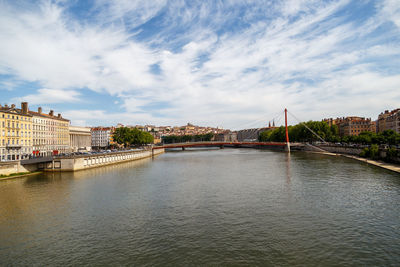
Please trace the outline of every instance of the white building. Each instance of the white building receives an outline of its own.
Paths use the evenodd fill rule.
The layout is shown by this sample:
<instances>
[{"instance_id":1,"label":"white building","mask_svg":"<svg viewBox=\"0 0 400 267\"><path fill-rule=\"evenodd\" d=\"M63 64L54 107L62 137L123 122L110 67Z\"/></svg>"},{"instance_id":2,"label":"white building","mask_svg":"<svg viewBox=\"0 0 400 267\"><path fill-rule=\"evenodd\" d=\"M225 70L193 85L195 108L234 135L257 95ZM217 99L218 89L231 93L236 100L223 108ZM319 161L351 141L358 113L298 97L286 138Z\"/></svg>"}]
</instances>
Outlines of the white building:
<instances>
[{"instance_id":1,"label":"white building","mask_svg":"<svg viewBox=\"0 0 400 267\"><path fill-rule=\"evenodd\" d=\"M85 151L90 151L91 149L91 128L87 127L71 126L69 128L70 143L71 149L72 152Z\"/></svg>"},{"instance_id":2,"label":"white building","mask_svg":"<svg viewBox=\"0 0 400 267\"><path fill-rule=\"evenodd\" d=\"M91 143L93 148L105 148L110 146L111 142L112 133L113 129L110 127L94 127L96 128L91 128Z\"/></svg>"}]
</instances>

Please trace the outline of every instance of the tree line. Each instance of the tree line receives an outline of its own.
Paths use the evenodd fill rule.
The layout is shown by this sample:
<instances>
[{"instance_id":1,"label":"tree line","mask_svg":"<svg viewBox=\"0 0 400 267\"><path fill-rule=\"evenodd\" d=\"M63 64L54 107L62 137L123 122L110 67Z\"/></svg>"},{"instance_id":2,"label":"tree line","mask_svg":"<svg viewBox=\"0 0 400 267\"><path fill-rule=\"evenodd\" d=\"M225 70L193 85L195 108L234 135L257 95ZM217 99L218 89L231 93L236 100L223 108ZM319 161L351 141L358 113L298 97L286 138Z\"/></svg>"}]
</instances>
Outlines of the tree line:
<instances>
[{"instance_id":1,"label":"tree line","mask_svg":"<svg viewBox=\"0 0 400 267\"><path fill-rule=\"evenodd\" d=\"M327 141L333 142L337 142L340 140L338 127L335 125L329 126L326 122L314 121L307 121L309 122L302 123L292 126L288 126L289 140L295 142L307 142L320 141L320 139L309 130L308 131L307 127L311 129L323 139ZM285 126L280 127L272 130L262 132L259 136L259 140L264 142L268 141L279 142L286 142Z\"/></svg>"},{"instance_id":2,"label":"tree line","mask_svg":"<svg viewBox=\"0 0 400 267\"><path fill-rule=\"evenodd\" d=\"M179 136L175 135L163 136L162 139L163 143L168 144L175 143L192 142L207 141L211 141L214 136L214 134L212 133L206 133L208 134L190 135L183 135Z\"/></svg>"},{"instance_id":3,"label":"tree line","mask_svg":"<svg viewBox=\"0 0 400 267\"><path fill-rule=\"evenodd\" d=\"M119 144L125 146L123 147L128 147L133 145L135 146L140 145L149 144L153 143L154 139L154 138L150 133L142 131L136 128L120 127L115 130L115 131L113 135L113 140Z\"/></svg>"},{"instance_id":4,"label":"tree line","mask_svg":"<svg viewBox=\"0 0 400 267\"><path fill-rule=\"evenodd\" d=\"M288 126L289 140L293 142L307 142L320 141L320 139L309 130L306 128L308 127L323 139L328 142L334 142L362 144L368 145L375 144L400 145L400 134L399 134L392 130L386 130L380 133L367 132L363 132L356 136L346 136L340 137L337 125L329 126L326 122L320 121L307 121L309 122L302 123L292 126ZM285 142L286 138L285 127L282 126L273 130L271 130L262 132L259 136L259 141L268 142L266 141L279 142Z\"/></svg>"}]
</instances>

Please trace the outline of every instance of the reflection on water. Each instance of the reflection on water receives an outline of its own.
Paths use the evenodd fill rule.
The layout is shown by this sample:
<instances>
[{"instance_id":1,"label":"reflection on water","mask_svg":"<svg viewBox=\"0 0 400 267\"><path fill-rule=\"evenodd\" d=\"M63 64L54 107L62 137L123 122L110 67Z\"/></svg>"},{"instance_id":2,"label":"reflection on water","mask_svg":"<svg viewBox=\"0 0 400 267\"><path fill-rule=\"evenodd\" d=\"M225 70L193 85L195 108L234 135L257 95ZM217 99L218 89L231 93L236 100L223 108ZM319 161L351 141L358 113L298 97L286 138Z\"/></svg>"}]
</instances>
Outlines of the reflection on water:
<instances>
[{"instance_id":1,"label":"reflection on water","mask_svg":"<svg viewBox=\"0 0 400 267\"><path fill-rule=\"evenodd\" d=\"M147 159L76 172L48 173L0 182L0 264L5 265L171 265L245 265L334 266L341 265L364 266L394 266L399 262L400 240L399 222L400 178L398 174L344 158L302 153L286 153L247 149L223 149L166 153L153 159Z\"/></svg>"}]
</instances>

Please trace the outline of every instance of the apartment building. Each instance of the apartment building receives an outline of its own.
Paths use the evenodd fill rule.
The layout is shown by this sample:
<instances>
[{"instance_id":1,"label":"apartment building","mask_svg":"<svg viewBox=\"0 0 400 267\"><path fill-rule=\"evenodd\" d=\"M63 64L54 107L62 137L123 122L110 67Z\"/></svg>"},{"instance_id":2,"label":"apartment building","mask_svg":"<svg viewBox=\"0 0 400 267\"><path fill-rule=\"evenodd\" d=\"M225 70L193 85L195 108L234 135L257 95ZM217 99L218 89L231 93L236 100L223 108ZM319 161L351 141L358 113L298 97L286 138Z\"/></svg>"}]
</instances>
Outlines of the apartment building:
<instances>
[{"instance_id":1,"label":"apartment building","mask_svg":"<svg viewBox=\"0 0 400 267\"><path fill-rule=\"evenodd\" d=\"M393 130L398 133L400 133L400 109L395 109L391 111L386 110L383 112L378 116L377 127L377 132L382 132L386 130Z\"/></svg>"},{"instance_id":2,"label":"apartment building","mask_svg":"<svg viewBox=\"0 0 400 267\"><path fill-rule=\"evenodd\" d=\"M342 136L347 136L358 135L363 132L369 131L373 131L374 127L374 125L371 120L370 118L366 118L354 116L353 117L349 117L343 118L341 122L338 124L339 130L339 134Z\"/></svg>"},{"instance_id":3,"label":"apartment building","mask_svg":"<svg viewBox=\"0 0 400 267\"><path fill-rule=\"evenodd\" d=\"M14 104L10 106L7 105L3 106L0 105L0 161L18 160L28 158L32 151L32 116L28 112L28 104L24 101L21 105L21 109L16 108Z\"/></svg>"},{"instance_id":4,"label":"apartment building","mask_svg":"<svg viewBox=\"0 0 400 267\"><path fill-rule=\"evenodd\" d=\"M113 143L112 134L114 132L114 128L112 127L93 127L95 128L91 128L91 139L92 147L97 149L102 148L106 148L108 147Z\"/></svg>"},{"instance_id":5,"label":"apartment building","mask_svg":"<svg viewBox=\"0 0 400 267\"><path fill-rule=\"evenodd\" d=\"M34 156L45 156L56 155L60 153L68 152L70 151L69 120L62 118L61 113L55 115L53 110L50 110L49 114L44 113L41 107L39 107L37 112L33 111L29 111L29 114L32 115L33 138L33 142L32 147Z\"/></svg>"}]
</instances>

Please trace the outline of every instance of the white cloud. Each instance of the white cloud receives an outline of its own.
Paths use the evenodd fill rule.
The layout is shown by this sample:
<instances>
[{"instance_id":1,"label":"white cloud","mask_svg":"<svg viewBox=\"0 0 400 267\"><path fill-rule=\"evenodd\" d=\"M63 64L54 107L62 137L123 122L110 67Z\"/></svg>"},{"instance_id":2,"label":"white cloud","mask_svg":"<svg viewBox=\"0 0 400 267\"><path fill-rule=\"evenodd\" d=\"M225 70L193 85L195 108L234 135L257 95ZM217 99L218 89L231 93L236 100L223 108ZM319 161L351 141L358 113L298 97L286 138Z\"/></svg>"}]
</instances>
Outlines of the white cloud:
<instances>
[{"instance_id":1,"label":"white cloud","mask_svg":"<svg viewBox=\"0 0 400 267\"><path fill-rule=\"evenodd\" d=\"M22 97L14 98L13 101L18 102L26 101L33 105L47 104L64 103L75 103L81 101L79 92L72 90L50 89L43 88L39 89L37 94L33 94Z\"/></svg>"},{"instance_id":2,"label":"white cloud","mask_svg":"<svg viewBox=\"0 0 400 267\"><path fill-rule=\"evenodd\" d=\"M395 1L386 1L377 7L376 15L359 24L348 21L344 14L335 14L348 4L350 0L334 1L287 1L280 5L266 1L229 1L217 4L213 1L204 1L189 7L181 1L135 1L98 1L95 7L99 14L92 23L72 20L61 6L47 2L38 9L20 12L0 2L0 74L12 75L23 81L38 82L43 88L22 98L34 104L73 102L80 98L82 90L91 90L117 96L126 113L120 114L105 111L100 107L96 110L69 111L64 116L83 123L104 121L104 124L126 123L181 124L188 122L237 128L265 114L264 126L273 115L287 107L305 119L320 119L325 116L340 116L348 114L375 117L384 109L395 108L400 99L398 90L400 83L398 70L387 71L400 55L400 47L394 42L382 41L388 33L383 32L367 38L381 24L390 21L398 25L399 9ZM149 21L164 10L164 18L156 25L160 28L140 39L137 34L145 30L143 24ZM150 68L157 63L161 73L153 74ZM241 8L246 8L246 15L240 15ZM387 56L387 62L376 60Z\"/></svg>"}]
</instances>

